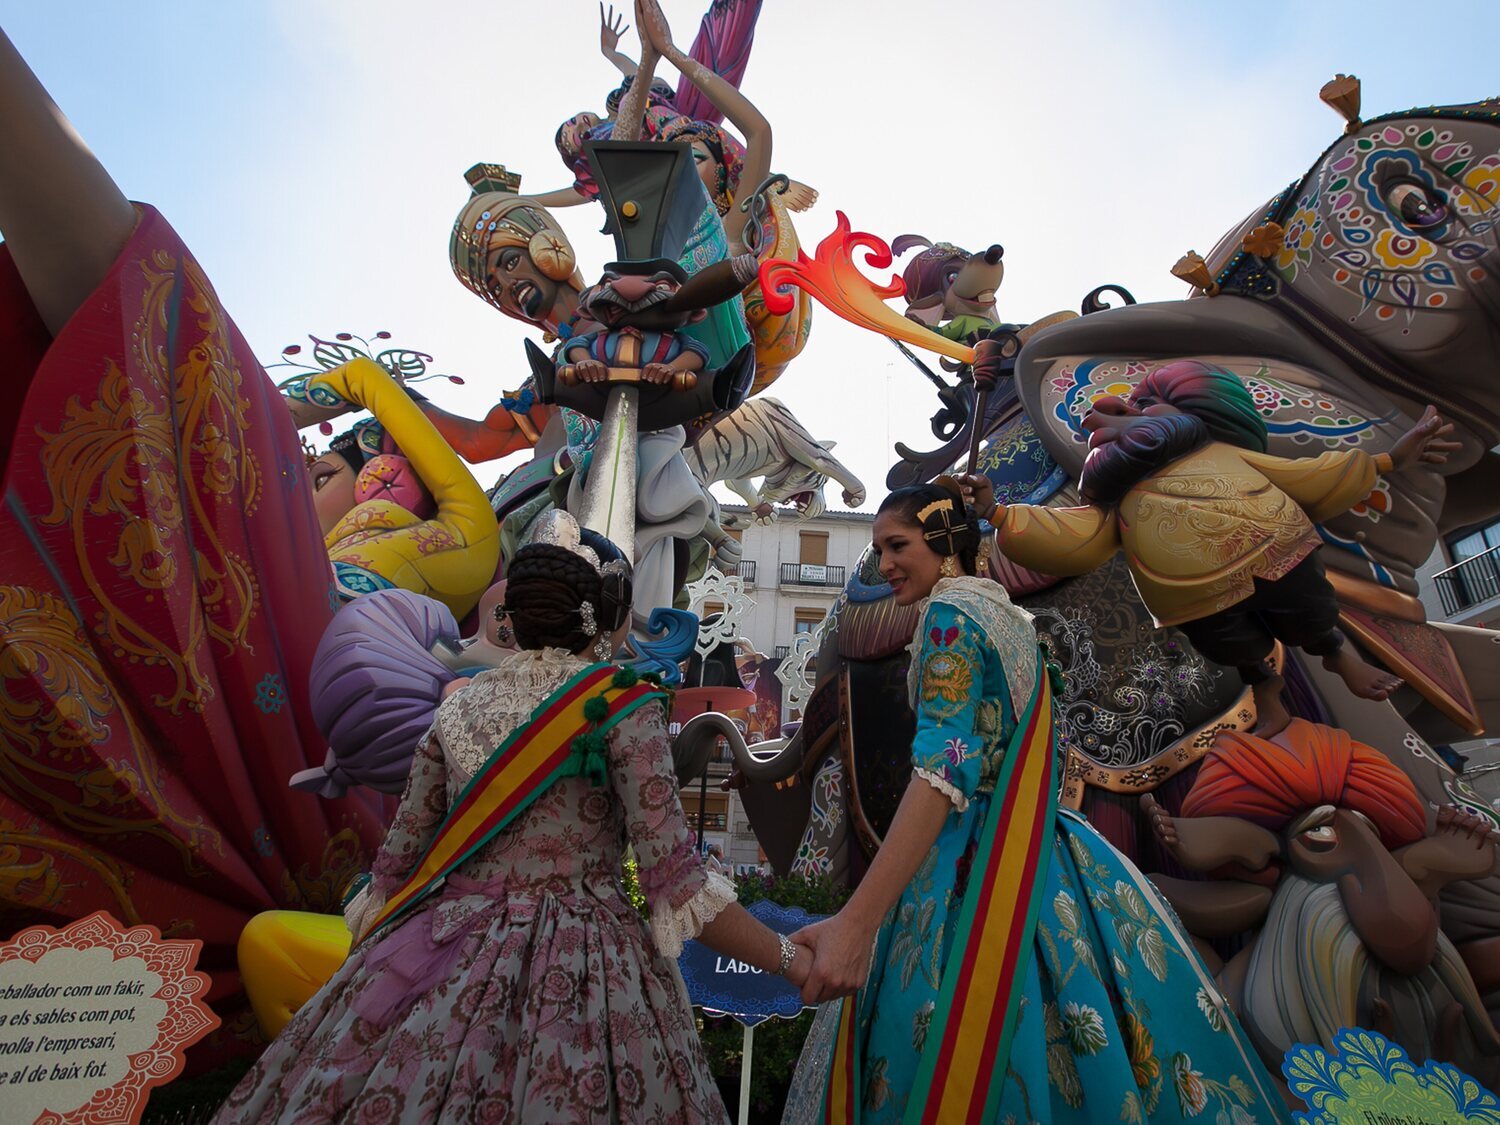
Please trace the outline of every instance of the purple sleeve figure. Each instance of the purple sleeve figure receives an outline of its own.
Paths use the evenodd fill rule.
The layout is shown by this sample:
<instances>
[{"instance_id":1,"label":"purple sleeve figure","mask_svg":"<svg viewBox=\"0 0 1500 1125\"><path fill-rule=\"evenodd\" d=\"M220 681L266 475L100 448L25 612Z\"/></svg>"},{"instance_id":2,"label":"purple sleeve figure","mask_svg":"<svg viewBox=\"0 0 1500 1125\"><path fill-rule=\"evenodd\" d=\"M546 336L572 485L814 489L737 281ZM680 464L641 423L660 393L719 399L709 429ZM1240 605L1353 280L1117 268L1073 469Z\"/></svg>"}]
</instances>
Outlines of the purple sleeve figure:
<instances>
[{"instance_id":1,"label":"purple sleeve figure","mask_svg":"<svg viewBox=\"0 0 1500 1125\"><path fill-rule=\"evenodd\" d=\"M417 741L429 727L445 686L457 676L430 651L440 642L457 642L460 631L449 609L434 600L402 590L387 590L361 596L340 609L319 643L309 684L315 722L331 745L323 766L293 775L290 786L326 797L342 796L350 785L365 785L385 794L399 794L405 784Z\"/></svg>"}]
</instances>

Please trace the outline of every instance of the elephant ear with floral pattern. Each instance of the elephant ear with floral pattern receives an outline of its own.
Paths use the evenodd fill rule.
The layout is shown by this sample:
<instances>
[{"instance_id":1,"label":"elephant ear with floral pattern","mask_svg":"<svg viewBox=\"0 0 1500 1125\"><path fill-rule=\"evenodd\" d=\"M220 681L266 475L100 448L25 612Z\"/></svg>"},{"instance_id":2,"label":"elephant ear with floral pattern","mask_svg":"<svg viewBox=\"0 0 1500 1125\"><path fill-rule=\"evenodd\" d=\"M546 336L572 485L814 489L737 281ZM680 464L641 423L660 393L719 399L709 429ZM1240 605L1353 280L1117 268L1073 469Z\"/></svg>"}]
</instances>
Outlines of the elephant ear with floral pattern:
<instances>
[{"instance_id":1,"label":"elephant ear with floral pattern","mask_svg":"<svg viewBox=\"0 0 1500 1125\"><path fill-rule=\"evenodd\" d=\"M1074 480L1086 451L1081 421L1095 397L1126 393L1146 374L1167 361L1190 357L1224 367L1242 378L1268 426L1272 453L1288 457L1314 456L1332 448L1385 452L1430 402L1455 424L1466 449L1437 472L1423 466L1382 481L1366 502L1323 526L1328 567L1414 595L1416 569L1425 562L1442 532L1500 514L1500 494L1483 482L1495 479L1496 459L1487 451L1500 442L1500 383L1493 374L1500 359L1500 101L1413 111L1372 120L1330 146L1308 172L1224 237L1206 262L1217 295L1110 310L1054 327L1028 343L1017 364L1017 389L1049 452Z\"/></svg>"}]
</instances>

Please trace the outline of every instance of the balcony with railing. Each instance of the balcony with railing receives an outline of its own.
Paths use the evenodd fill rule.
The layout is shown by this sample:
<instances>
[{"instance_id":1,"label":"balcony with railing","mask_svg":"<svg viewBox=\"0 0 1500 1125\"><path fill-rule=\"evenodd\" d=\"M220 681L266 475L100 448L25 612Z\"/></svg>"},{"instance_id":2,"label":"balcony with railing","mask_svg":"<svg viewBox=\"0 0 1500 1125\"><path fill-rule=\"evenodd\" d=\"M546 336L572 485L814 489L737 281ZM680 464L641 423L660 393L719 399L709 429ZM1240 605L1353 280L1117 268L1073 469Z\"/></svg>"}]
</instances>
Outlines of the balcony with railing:
<instances>
[{"instance_id":1,"label":"balcony with railing","mask_svg":"<svg viewBox=\"0 0 1500 1125\"><path fill-rule=\"evenodd\" d=\"M799 563L781 563L779 583L783 586L797 586L805 588L821 588L826 590L835 591L842 589L846 582L846 567L839 566Z\"/></svg>"},{"instance_id":2,"label":"balcony with railing","mask_svg":"<svg viewBox=\"0 0 1500 1125\"><path fill-rule=\"evenodd\" d=\"M754 587L756 583L757 565L755 561L741 560L738 565L738 574L746 588Z\"/></svg>"},{"instance_id":3,"label":"balcony with railing","mask_svg":"<svg viewBox=\"0 0 1500 1125\"><path fill-rule=\"evenodd\" d=\"M774 655L776 659L784 659L790 654L790 645L777 645L775 649Z\"/></svg>"},{"instance_id":4,"label":"balcony with railing","mask_svg":"<svg viewBox=\"0 0 1500 1125\"><path fill-rule=\"evenodd\" d=\"M1433 576L1445 613L1451 617L1477 607L1500 597L1500 547L1495 547L1460 562Z\"/></svg>"}]
</instances>

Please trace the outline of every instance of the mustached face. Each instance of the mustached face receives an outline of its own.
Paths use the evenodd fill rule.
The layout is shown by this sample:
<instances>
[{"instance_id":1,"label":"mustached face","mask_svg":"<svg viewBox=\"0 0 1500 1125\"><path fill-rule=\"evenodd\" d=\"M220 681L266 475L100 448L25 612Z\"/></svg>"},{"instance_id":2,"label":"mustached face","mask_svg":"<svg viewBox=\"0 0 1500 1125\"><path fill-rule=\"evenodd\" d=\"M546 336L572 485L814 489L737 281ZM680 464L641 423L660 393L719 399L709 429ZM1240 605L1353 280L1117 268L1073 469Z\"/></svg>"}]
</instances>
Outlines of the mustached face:
<instances>
[{"instance_id":1,"label":"mustached face","mask_svg":"<svg viewBox=\"0 0 1500 1125\"><path fill-rule=\"evenodd\" d=\"M1105 395L1094 401L1089 412L1080 423L1088 435L1088 448L1091 450L1115 441L1143 418L1182 414L1180 410L1168 403L1162 402L1149 395L1133 395L1128 400L1116 395Z\"/></svg>"},{"instance_id":2,"label":"mustached face","mask_svg":"<svg viewBox=\"0 0 1500 1125\"><path fill-rule=\"evenodd\" d=\"M524 250L513 246L499 248L493 255L488 277L489 291L503 313L538 326L544 326L558 321L555 310L560 292L559 283L548 278Z\"/></svg>"},{"instance_id":3,"label":"mustached face","mask_svg":"<svg viewBox=\"0 0 1500 1125\"><path fill-rule=\"evenodd\" d=\"M623 275L607 270L601 280L584 294L582 306L591 318L608 328L626 324L646 328L672 328L687 324L691 318L689 312L668 312L660 308L681 290L682 282L670 273L663 271L648 275Z\"/></svg>"}]
</instances>

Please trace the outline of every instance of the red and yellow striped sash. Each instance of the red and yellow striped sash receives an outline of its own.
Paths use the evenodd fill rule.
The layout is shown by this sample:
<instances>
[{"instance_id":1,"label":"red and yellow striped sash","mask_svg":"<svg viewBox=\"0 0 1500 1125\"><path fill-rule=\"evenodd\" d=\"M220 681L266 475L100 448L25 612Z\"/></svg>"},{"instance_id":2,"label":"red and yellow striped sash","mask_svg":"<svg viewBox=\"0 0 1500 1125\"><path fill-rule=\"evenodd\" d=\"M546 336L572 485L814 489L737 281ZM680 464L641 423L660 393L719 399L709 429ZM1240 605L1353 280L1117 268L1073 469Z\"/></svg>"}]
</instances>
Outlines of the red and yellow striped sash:
<instances>
[{"instance_id":1,"label":"red and yellow striped sash","mask_svg":"<svg viewBox=\"0 0 1500 1125\"><path fill-rule=\"evenodd\" d=\"M1046 666L1040 666L1037 688L1008 748L992 805L954 932L954 940L905 1120L910 1125L951 1125L998 1120L997 1110L1040 908L1039 893L1050 857L1056 791L1053 781L1053 735L1051 686Z\"/></svg>"},{"instance_id":2,"label":"red and yellow striped sash","mask_svg":"<svg viewBox=\"0 0 1500 1125\"><path fill-rule=\"evenodd\" d=\"M952 929L953 942L906 1111L905 1125L950 1125L995 1121L1039 913L1038 890L1047 873L1055 808L1052 694L1047 668L1039 660L1037 688L1008 745L961 908ZM860 1119L861 1100L857 1014L860 996L844 999L824 1108L825 1123L854 1123Z\"/></svg>"},{"instance_id":3,"label":"red and yellow striped sash","mask_svg":"<svg viewBox=\"0 0 1500 1125\"><path fill-rule=\"evenodd\" d=\"M366 940L406 912L438 885L443 878L503 828L558 779L582 772L571 743L576 737L589 731L603 732L643 704L662 695L660 688L631 679L629 686L616 686L618 669L610 665L593 665L576 675L545 701L529 721L516 731L495 751L455 801L415 868L388 899L367 934ZM610 705L607 717L596 722L584 716L585 703L602 695Z\"/></svg>"},{"instance_id":4,"label":"red and yellow striped sash","mask_svg":"<svg viewBox=\"0 0 1500 1125\"><path fill-rule=\"evenodd\" d=\"M843 997L833 1057L833 1070L830 1076L824 1107L823 1121L830 1123L854 1122L858 1120L858 1111L862 1092L859 1074L859 1051L857 1042L859 994Z\"/></svg>"}]
</instances>

